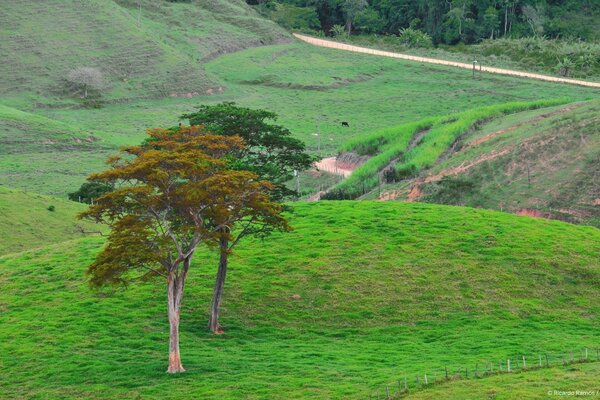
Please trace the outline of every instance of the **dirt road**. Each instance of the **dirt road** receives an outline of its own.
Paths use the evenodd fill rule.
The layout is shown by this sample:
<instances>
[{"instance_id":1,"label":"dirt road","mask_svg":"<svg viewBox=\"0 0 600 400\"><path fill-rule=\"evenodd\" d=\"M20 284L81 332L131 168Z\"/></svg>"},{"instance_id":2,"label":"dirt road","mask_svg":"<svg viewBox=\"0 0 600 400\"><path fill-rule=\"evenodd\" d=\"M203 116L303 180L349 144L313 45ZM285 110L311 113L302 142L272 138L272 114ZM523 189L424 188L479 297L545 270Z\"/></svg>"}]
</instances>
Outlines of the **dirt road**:
<instances>
[{"instance_id":1,"label":"dirt road","mask_svg":"<svg viewBox=\"0 0 600 400\"><path fill-rule=\"evenodd\" d=\"M469 64L444 60L410 55L399 53L378 50L341 43L329 40L320 39L309 36L298 34L294 34L295 37L303 41L317 46L342 50L388 57L409 60L424 63L443 65L472 70L473 65ZM600 82L593 82L573 79L563 78L512 70L489 67L484 66L480 68L482 72L541 80L545 81L570 84L596 88L600 88Z\"/></svg>"}]
</instances>

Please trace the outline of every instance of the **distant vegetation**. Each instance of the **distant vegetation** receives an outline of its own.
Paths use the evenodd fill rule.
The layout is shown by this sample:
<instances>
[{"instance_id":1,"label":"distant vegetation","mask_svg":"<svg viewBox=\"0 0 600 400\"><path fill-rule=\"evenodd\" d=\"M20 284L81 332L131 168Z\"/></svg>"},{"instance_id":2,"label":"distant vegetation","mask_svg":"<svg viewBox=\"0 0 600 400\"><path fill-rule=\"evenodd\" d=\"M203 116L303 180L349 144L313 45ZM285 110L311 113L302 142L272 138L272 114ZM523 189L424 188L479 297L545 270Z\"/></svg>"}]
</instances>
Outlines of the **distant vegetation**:
<instances>
[{"instance_id":1,"label":"distant vegetation","mask_svg":"<svg viewBox=\"0 0 600 400\"><path fill-rule=\"evenodd\" d=\"M518 38L527 36L592 40L600 39L596 19L600 14L596 0L551 0L542 2L535 0L451 0L421 0L417 1L405 0L390 1L386 0L246 0L250 4L258 4L258 9L278 21L282 21L284 26L290 26L295 29L314 29L318 20L320 30L326 34L332 33L334 26L344 26L348 33L396 35L403 29L409 28L418 29L428 34L435 44L475 43L483 39L506 37Z\"/></svg>"},{"instance_id":2,"label":"distant vegetation","mask_svg":"<svg viewBox=\"0 0 600 400\"><path fill-rule=\"evenodd\" d=\"M333 36L341 40L396 51L409 51L469 62L476 59L490 65L532 70L557 75L583 78L600 79L600 32L597 28L597 20L600 16L600 8L594 0L579 1L575 0L541 2L534 0L505 0L501 1L485 0L386 1L380 0L359 1L327 0L269 0L259 2L258 10L288 28L317 34Z\"/></svg>"}]
</instances>

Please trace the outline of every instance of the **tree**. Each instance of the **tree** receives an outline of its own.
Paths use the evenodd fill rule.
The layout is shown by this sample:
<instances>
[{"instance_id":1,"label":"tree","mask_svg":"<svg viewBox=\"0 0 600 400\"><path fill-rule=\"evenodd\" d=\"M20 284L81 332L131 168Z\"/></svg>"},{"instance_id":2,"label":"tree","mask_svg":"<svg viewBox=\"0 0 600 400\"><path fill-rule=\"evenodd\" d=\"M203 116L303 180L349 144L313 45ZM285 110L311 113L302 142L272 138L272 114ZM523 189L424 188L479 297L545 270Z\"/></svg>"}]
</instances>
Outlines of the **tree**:
<instances>
[{"instance_id":1,"label":"tree","mask_svg":"<svg viewBox=\"0 0 600 400\"><path fill-rule=\"evenodd\" d=\"M210 201L231 196L244 202L248 217L254 212L277 218L278 207L272 204L267 193L271 187L270 183L257 180L257 176L250 172L230 169L229 155L244 148L242 138L208 134L198 127L182 127L176 130L157 129L148 131L150 138L143 145L123 148L124 155L109 158L109 170L91 176L89 180L114 185L115 189L103 195L80 217L107 224L111 229L107 244L87 271L92 288L110 285L126 285L135 281L161 277L167 282L167 306L170 330L169 339L169 373L183 372L179 346L179 321L184 290L193 255L201 243L213 244L222 237L221 231L227 227L219 224L222 220L215 212L220 211Z\"/></svg>"},{"instance_id":2,"label":"tree","mask_svg":"<svg viewBox=\"0 0 600 400\"><path fill-rule=\"evenodd\" d=\"M545 19L544 13L545 13L543 5L532 6L534 5L525 5L522 9L523 17L527 22L532 30L533 36L539 36L543 34L543 26Z\"/></svg>"},{"instance_id":3,"label":"tree","mask_svg":"<svg viewBox=\"0 0 600 400\"><path fill-rule=\"evenodd\" d=\"M499 16L498 15L498 11L493 7L489 7L485 12L483 19L483 25L484 33L490 33L490 39L494 39L494 32L499 28L500 24Z\"/></svg>"},{"instance_id":4,"label":"tree","mask_svg":"<svg viewBox=\"0 0 600 400\"><path fill-rule=\"evenodd\" d=\"M284 127L270 122L277 120L277 114L264 110L241 107L232 102L225 102L220 104L209 106L201 106L196 112L184 115L180 118L189 120L190 125L204 125L209 132L221 135L237 135L244 140L246 147L236 154L237 162L237 168L254 172L262 179L273 183L273 190L270 194L276 199L282 199L295 193L285 187L285 183L292 179L295 171L301 171L310 168L315 161L315 157L308 154L303 142L291 136L291 132Z\"/></svg>"},{"instance_id":5,"label":"tree","mask_svg":"<svg viewBox=\"0 0 600 400\"><path fill-rule=\"evenodd\" d=\"M343 11L345 16L346 22L346 27L348 35L350 35L352 30L352 25L354 18L366 8L369 6L367 0L345 0L343 7Z\"/></svg>"},{"instance_id":6,"label":"tree","mask_svg":"<svg viewBox=\"0 0 600 400\"><path fill-rule=\"evenodd\" d=\"M197 112L181 116L188 119L192 125L202 125L212 132L223 135L236 135L244 139L247 147L230 155L234 160L231 167L252 171L261 179L273 182L269 192L273 201L281 201L293 192L284 186L293 176L294 171L300 171L311 167L315 159L306 153L304 143L292 137L290 131L283 127L269 122L276 120L277 115L271 112L240 107L232 103L222 103L217 105L200 107ZM272 208L270 213L252 213L245 202L228 194L226 198L211 198L211 211L215 217L211 219L214 226L224 227L216 230L219 242L220 260L216 277L209 319L209 329L216 333L222 330L219 324L219 312L227 271L229 256L239 241L249 235L264 236L276 229L285 230L290 229ZM283 206L279 205L275 209L280 210ZM266 204L263 210L270 209Z\"/></svg>"},{"instance_id":7,"label":"tree","mask_svg":"<svg viewBox=\"0 0 600 400\"><path fill-rule=\"evenodd\" d=\"M97 90L101 90L104 86L104 79L101 71L96 68L90 67L77 67L69 72L67 76L67 81L71 84L77 87L78 90L83 90L83 98L88 98L88 89Z\"/></svg>"},{"instance_id":8,"label":"tree","mask_svg":"<svg viewBox=\"0 0 600 400\"><path fill-rule=\"evenodd\" d=\"M229 255L242 238L251 235L264 237L275 230L287 231L291 229L286 221L281 215L283 205L273 202L265 196L260 196L257 192L251 199L248 195L248 191L243 189L249 184L244 177L227 177L227 181L219 181L225 177L221 176L214 179L209 185L220 186L225 189L219 192L204 191L208 196L202 200L209 205L207 212L212 227L217 236L220 258L211 302L208 328L214 333L221 333L222 329L219 323L219 314L227 271Z\"/></svg>"},{"instance_id":9,"label":"tree","mask_svg":"<svg viewBox=\"0 0 600 400\"><path fill-rule=\"evenodd\" d=\"M113 185L95 181L89 181L82 184L80 188L76 191L68 194L68 197L70 200L90 204L103 195L113 190L114 186Z\"/></svg>"}]
</instances>

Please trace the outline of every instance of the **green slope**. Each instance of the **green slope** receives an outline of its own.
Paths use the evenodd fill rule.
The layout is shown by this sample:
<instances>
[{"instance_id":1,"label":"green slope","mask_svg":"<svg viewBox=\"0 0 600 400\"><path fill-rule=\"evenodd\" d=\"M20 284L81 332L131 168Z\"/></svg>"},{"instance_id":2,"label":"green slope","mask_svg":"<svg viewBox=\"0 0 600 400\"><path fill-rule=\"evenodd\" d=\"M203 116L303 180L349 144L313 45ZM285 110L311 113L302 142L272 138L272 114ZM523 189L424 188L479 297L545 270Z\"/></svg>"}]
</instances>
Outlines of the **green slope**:
<instances>
[{"instance_id":1,"label":"green slope","mask_svg":"<svg viewBox=\"0 0 600 400\"><path fill-rule=\"evenodd\" d=\"M531 214L600 226L600 136L599 123L600 101L594 101L518 113L495 119L469 132L454 144L455 150L441 158L428 170L421 173L421 179L433 179L432 182L421 184L414 180L395 185L384 186L383 192L398 190L398 199L406 199L411 188L418 186L422 194L414 200L447 204L464 205ZM440 181L441 176L448 176L450 181Z\"/></svg>"},{"instance_id":2,"label":"green slope","mask_svg":"<svg viewBox=\"0 0 600 400\"><path fill-rule=\"evenodd\" d=\"M83 237L82 229L86 231L100 231L96 225L76 220L75 215L84 210L84 205L69 201L36 194L29 193L18 190L13 190L0 186L0 231L2 235L0 242L0 255L19 252L56 243ZM49 210L50 205L55 207L54 211Z\"/></svg>"},{"instance_id":3,"label":"green slope","mask_svg":"<svg viewBox=\"0 0 600 400\"><path fill-rule=\"evenodd\" d=\"M78 95L65 88L64 81L71 69L84 66L98 68L105 77L104 100L113 101L135 98L152 98L179 95L183 96L203 94L217 84L207 77L199 61L224 53L255 45L285 41L288 35L275 24L260 17L240 0L201 1L190 4L148 0L93 0L84 2L69 0L29 1L26 6L17 2L9 2L0 9L0 57L3 61L0 66L0 93L18 104L24 96L41 104L59 104L75 100Z\"/></svg>"},{"instance_id":4,"label":"green slope","mask_svg":"<svg viewBox=\"0 0 600 400\"><path fill-rule=\"evenodd\" d=\"M291 221L295 232L275 235L267 243L246 241L233 258L223 306L224 335L212 336L205 331L206 318L216 258L198 251L190 276L182 318L182 354L187 373L175 377L165 374L167 346L163 283L137 285L108 297L91 293L84 282L84 271L102 245L100 238L90 238L0 258L0 364L7 373L0 376L0 388L7 398L193 398L212 399L367 398L371 389L400 378L424 373L439 374L443 367L456 368L485 360L524 354L533 357L543 351L553 354L598 346L600 339L600 261L600 233L597 229L473 209L420 204L369 202L327 202L295 205ZM517 393L539 394L539 385L523 384ZM553 371L539 373L551 390ZM459 393L444 398L463 399Z\"/></svg>"}]
</instances>

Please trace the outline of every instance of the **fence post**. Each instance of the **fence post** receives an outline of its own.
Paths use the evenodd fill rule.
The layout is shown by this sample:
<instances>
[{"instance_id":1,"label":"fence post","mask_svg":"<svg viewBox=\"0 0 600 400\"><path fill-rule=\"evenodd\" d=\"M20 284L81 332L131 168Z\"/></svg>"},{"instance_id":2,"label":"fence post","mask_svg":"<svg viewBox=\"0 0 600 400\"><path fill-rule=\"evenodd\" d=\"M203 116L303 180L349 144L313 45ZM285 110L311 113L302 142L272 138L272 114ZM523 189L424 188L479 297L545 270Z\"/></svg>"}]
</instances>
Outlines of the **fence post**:
<instances>
[{"instance_id":1,"label":"fence post","mask_svg":"<svg viewBox=\"0 0 600 400\"><path fill-rule=\"evenodd\" d=\"M407 380L406 376L404 379L404 386L406 391L408 391Z\"/></svg>"},{"instance_id":2,"label":"fence post","mask_svg":"<svg viewBox=\"0 0 600 400\"><path fill-rule=\"evenodd\" d=\"M446 365L445 367L445 377L447 381L448 379L448 370Z\"/></svg>"},{"instance_id":3,"label":"fence post","mask_svg":"<svg viewBox=\"0 0 600 400\"><path fill-rule=\"evenodd\" d=\"M424 384L427 385L428 385L428 379L426 373L424 376Z\"/></svg>"},{"instance_id":4,"label":"fence post","mask_svg":"<svg viewBox=\"0 0 600 400\"><path fill-rule=\"evenodd\" d=\"M540 354L539 357L539 367L542 367L542 358Z\"/></svg>"},{"instance_id":5,"label":"fence post","mask_svg":"<svg viewBox=\"0 0 600 400\"><path fill-rule=\"evenodd\" d=\"M510 359L508 359L507 362L507 371L510 372L511 372Z\"/></svg>"},{"instance_id":6,"label":"fence post","mask_svg":"<svg viewBox=\"0 0 600 400\"><path fill-rule=\"evenodd\" d=\"M502 372L502 360L500 360L499 363L499 371Z\"/></svg>"},{"instance_id":7,"label":"fence post","mask_svg":"<svg viewBox=\"0 0 600 400\"><path fill-rule=\"evenodd\" d=\"M545 355L546 363L546 367L549 367L549 360L547 352Z\"/></svg>"},{"instance_id":8,"label":"fence post","mask_svg":"<svg viewBox=\"0 0 600 400\"><path fill-rule=\"evenodd\" d=\"M523 362L523 369L526 369L526 359L524 355L522 356Z\"/></svg>"},{"instance_id":9,"label":"fence post","mask_svg":"<svg viewBox=\"0 0 600 400\"><path fill-rule=\"evenodd\" d=\"M386 400L389 400L390 398L389 389L389 385L386 385Z\"/></svg>"}]
</instances>

